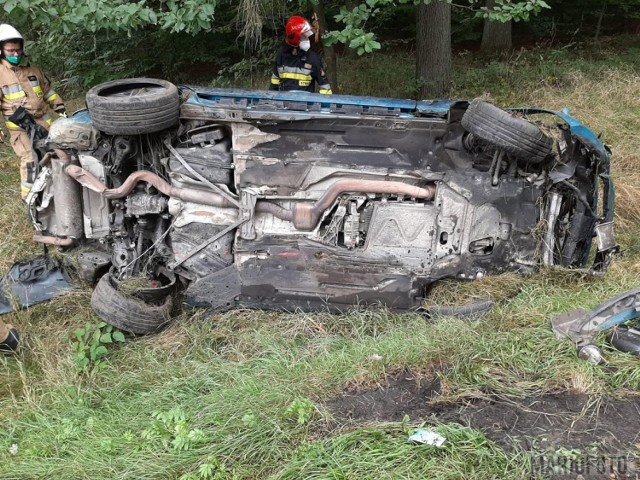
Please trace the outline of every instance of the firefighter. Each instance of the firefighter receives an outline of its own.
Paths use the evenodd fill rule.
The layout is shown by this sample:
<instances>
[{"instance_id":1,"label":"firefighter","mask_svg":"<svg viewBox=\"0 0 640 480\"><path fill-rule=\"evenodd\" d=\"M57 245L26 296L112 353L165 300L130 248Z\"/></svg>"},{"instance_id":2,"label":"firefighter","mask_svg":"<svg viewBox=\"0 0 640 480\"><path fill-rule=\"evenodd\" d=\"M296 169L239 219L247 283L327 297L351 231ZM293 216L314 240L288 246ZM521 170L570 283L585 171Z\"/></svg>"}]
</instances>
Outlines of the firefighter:
<instances>
[{"instance_id":1,"label":"firefighter","mask_svg":"<svg viewBox=\"0 0 640 480\"><path fill-rule=\"evenodd\" d=\"M17 331L12 325L6 324L0 320L0 353L11 353L16 351L18 344L18 339L19 339Z\"/></svg>"},{"instance_id":2,"label":"firefighter","mask_svg":"<svg viewBox=\"0 0 640 480\"><path fill-rule=\"evenodd\" d=\"M310 49L311 44L310 39L314 32L309 22L301 16L292 16L287 22L285 32L285 41L278 50L269 89L285 91L296 90L315 92L315 85L318 84L318 93L331 95L332 91L319 55Z\"/></svg>"},{"instance_id":3,"label":"firefighter","mask_svg":"<svg viewBox=\"0 0 640 480\"><path fill-rule=\"evenodd\" d=\"M10 132L11 144L20 161L21 195L24 200L32 187L34 177L34 159L32 151L32 141L26 131L7 119L21 106L33 117L36 122L47 130L54 119L49 108L61 116L67 116L62 98L51 88L50 82L38 67L32 64L24 52L24 40L21 34L13 27L7 24L0 24L0 107L6 126Z\"/></svg>"}]
</instances>

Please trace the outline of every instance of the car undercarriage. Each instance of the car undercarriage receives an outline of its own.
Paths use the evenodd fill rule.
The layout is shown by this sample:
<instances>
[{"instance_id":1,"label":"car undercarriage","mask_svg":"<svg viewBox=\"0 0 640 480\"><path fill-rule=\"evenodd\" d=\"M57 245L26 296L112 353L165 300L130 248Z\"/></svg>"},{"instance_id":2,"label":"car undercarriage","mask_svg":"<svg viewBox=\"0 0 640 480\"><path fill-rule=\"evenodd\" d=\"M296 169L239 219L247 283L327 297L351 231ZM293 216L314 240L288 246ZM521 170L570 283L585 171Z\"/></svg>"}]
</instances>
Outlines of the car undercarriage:
<instances>
[{"instance_id":1,"label":"car undercarriage","mask_svg":"<svg viewBox=\"0 0 640 480\"><path fill-rule=\"evenodd\" d=\"M135 333L150 333L169 321L179 303L220 310L238 307L340 311L359 306L383 305L394 310L421 309L430 284L444 277L471 280L506 272L528 273L545 264L604 273L616 248L613 232L614 186L609 174L610 152L593 133L566 113L534 109L504 110L484 101L421 101L179 86L155 79L127 79L99 85L87 93L87 109L53 123L46 145L49 151L40 161L41 170L27 201L38 243L58 245L83 280L96 283L91 306L106 322Z\"/></svg>"}]
</instances>

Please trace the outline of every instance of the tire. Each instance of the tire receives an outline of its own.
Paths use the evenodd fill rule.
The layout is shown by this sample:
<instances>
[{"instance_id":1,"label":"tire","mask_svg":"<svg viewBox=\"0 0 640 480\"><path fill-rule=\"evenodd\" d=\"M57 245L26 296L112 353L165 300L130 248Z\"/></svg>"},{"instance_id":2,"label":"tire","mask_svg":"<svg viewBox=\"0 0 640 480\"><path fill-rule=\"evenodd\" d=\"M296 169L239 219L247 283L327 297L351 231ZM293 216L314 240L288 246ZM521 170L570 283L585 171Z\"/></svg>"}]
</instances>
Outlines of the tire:
<instances>
[{"instance_id":1,"label":"tire","mask_svg":"<svg viewBox=\"0 0 640 480\"><path fill-rule=\"evenodd\" d=\"M620 351L630 353L636 356L640 356L640 331L636 328L631 328L623 325L614 328L608 336L608 340L613 347Z\"/></svg>"},{"instance_id":2,"label":"tire","mask_svg":"<svg viewBox=\"0 0 640 480\"><path fill-rule=\"evenodd\" d=\"M515 157L533 163L541 163L552 151L553 139L547 135L536 125L522 118L515 117L510 113L480 99L473 99L462 118L462 126L470 133L504 150Z\"/></svg>"},{"instance_id":3,"label":"tire","mask_svg":"<svg viewBox=\"0 0 640 480\"><path fill-rule=\"evenodd\" d=\"M137 334L144 334L156 332L171 321L171 313L173 306L173 300L171 295L167 295L163 303L156 305L149 304L137 298L123 294L115 288L111 273L107 273L101 278L93 292L91 300L91 304L94 311L102 320L122 330Z\"/></svg>"},{"instance_id":4,"label":"tire","mask_svg":"<svg viewBox=\"0 0 640 480\"><path fill-rule=\"evenodd\" d=\"M99 130L111 135L132 135L158 132L173 126L177 124L179 117L179 95L177 87L171 83L163 80L143 78L134 78L111 81L95 86L86 93L86 103L92 117L93 125Z\"/></svg>"}]
</instances>

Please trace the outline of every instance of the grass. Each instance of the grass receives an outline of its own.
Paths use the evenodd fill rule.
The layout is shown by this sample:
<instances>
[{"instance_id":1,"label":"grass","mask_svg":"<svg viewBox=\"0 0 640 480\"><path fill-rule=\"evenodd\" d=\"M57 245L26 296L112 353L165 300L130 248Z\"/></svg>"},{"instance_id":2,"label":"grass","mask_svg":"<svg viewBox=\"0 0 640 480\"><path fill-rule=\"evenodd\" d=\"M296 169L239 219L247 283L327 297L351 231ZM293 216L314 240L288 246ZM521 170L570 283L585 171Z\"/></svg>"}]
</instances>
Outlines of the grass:
<instances>
[{"instance_id":1,"label":"grass","mask_svg":"<svg viewBox=\"0 0 640 480\"><path fill-rule=\"evenodd\" d=\"M323 404L350 385L376 385L387 373L407 365L439 376L443 387L439 402L462 402L497 394L518 397L554 392L574 392L590 394L636 395L640 387L638 360L608 348L603 338L596 339L610 362L606 369L578 360L573 345L556 339L549 328L549 315L579 307L589 308L614 295L640 285L639 203L640 178L635 171L640 150L639 66L630 45L577 46L564 49L518 52L503 61L475 59L468 52L458 56L453 97L464 98L489 94L500 104L535 104L555 108L568 107L572 113L599 132L614 151L613 169L616 180L618 240L627 254L616 261L605 278L550 268L530 277L506 275L472 283L444 282L433 287L433 302L454 305L462 298L493 297L498 306L480 320L444 318L433 322L416 314L395 315L381 310L341 315L237 311L205 317L201 312L188 312L158 335L128 339L122 346L107 345L106 367L80 371L72 360L71 335L76 327L99 321L88 308L90 291L81 289L68 296L3 318L21 329L25 349L16 357L0 357L0 479L146 479L271 478L275 479L406 478L527 478L531 469L531 458L522 451L506 452L475 430L451 422L433 427L448 439L443 449L406 444L408 433L422 423L416 418L404 422L352 425L335 418ZM0 224L5 233L0 240L0 268L5 269L15 260L37 252L19 195L17 169L9 148L0 145ZM380 55L343 64L344 91L406 97L412 88L406 79L412 69L411 56Z\"/></svg>"}]
</instances>

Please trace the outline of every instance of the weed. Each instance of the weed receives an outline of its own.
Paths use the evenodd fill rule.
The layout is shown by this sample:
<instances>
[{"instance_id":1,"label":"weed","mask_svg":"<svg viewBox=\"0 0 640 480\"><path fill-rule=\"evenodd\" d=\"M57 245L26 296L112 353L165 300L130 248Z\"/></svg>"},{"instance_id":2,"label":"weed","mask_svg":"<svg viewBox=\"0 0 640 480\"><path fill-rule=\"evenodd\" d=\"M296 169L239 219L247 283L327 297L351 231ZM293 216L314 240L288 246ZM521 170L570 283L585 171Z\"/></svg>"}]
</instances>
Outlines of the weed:
<instances>
[{"instance_id":1,"label":"weed","mask_svg":"<svg viewBox=\"0 0 640 480\"><path fill-rule=\"evenodd\" d=\"M100 322L96 324L86 323L84 327L80 327L74 330L71 340L71 347L73 354L73 359L79 371L83 373L93 370L99 370L105 368L106 364L104 358L109 351L107 345L115 343L122 343L126 340L123 333L114 327L103 322Z\"/></svg>"},{"instance_id":2,"label":"weed","mask_svg":"<svg viewBox=\"0 0 640 480\"><path fill-rule=\"evenodd\" d=\"M206 460L198 466L195 473L187 473L181 476L178 480L234 480L239 477L234 473L228 471L224 463L223 463L214 456L209 456Z\"/></svg>"},{"instance_id":3,"label":"weed","mask_svg":"<svg viewBox=\"0 0 640 480\"><path fill-rule=\"evenodd\" d=\"M174 450L188 450L199 444L204 442L207 438L205 433L199 429L191 429L189 417L186 414L180 407L176 407L168 411L157 411L152 414L154 420L150 428L142 432L142 438L151 441L159 441L166 449L170 448Z\"/></svg>"},{"instance_id":4,"label":"weed","mask_svg":"<svg viewBox=\"0 0 640 480\"><path fill-rule=\"evenodd\" d=\"M314 403L310 400L305 398L297 398L292 401L285 411L286 415L292 418L296 418L297 424L304 425L308 423L312 418L315 411L315 407Z\"/></svg>"}]
</instances>

